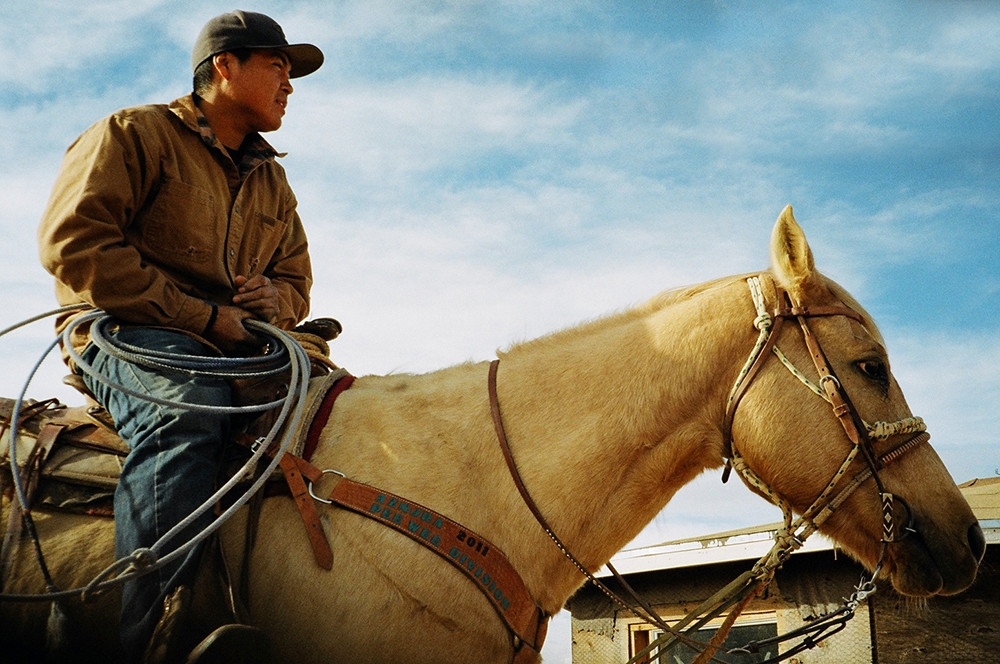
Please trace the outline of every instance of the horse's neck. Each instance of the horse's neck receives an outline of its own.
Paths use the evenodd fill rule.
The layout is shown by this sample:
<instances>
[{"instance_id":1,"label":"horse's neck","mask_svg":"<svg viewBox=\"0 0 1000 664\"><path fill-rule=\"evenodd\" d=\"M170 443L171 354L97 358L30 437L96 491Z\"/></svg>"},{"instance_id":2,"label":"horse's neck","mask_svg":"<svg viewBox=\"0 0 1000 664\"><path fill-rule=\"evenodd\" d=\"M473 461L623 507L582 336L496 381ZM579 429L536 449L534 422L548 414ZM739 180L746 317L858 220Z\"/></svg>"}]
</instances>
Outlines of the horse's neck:
<instances>
[{"instance_id":1,"label":"horse's neck","mask_svg":"<svg viewBox=\"0 0 1000 664\"><path fill-rule=\"evenodd\" d=\"M528 489L558 535L584 564L594 570L633 538L680 488L706 468L721 464L721 426L726 396L753 340L752 315L746 290L735 282L655 307L582 329L578 337L567 333L512 349L500 362L498 393L501 409L512 448ZM568 583L579 578L550 545L551 574L563 569ZM734 303L741 294L747 299L741 307Z\"/></svg>"}]
</instances>

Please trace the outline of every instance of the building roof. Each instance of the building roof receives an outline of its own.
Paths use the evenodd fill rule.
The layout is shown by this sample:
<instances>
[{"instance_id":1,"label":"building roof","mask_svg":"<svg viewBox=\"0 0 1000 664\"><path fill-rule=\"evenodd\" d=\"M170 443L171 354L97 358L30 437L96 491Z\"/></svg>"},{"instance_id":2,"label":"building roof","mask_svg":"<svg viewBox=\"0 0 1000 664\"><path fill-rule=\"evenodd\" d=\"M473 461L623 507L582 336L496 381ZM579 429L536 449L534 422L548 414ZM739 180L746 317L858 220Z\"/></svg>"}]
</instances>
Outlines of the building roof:
<instances>
[{"instance_id":1,"label":"building roof","mask_svg":"<svg viewBox=\"0 0 1000 664\"><path fill-rule=\"evenodd\" d=\"M652 545L623 550L613 557L611 562L622 575L658 570L682 568L760 558L770 550L775 534L782 524L773 523L695 537L670 541ZM1000 543L1000 477L973 479L958 486L981 523L988 544ZM809 538L797 554L835 549L834 542L817 532ZM606 565L597 572L598 577L611 576Z\"/></svg>"},{"instance_id":2,"label":"building roof","mask_svg":"<svg viewBox=\"0 0 1000 664\"><path fill-rule=\"evenodd\" d=\"M973 479L958 486L972 508L975 515L982 522L998 522L994 525L1000 525L1000 477Z\"/></svg>"}]
</instances>

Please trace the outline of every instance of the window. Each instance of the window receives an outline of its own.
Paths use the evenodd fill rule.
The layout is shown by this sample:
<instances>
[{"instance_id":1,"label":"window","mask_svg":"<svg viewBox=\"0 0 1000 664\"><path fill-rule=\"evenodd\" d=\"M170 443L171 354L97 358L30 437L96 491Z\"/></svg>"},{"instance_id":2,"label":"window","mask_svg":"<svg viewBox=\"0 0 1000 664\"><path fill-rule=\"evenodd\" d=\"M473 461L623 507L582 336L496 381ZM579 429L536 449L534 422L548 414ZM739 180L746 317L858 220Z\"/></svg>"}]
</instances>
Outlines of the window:
<instances>
[{"instance_id":1,"label":"window","mask_svg":"<svg viewBox=\"0 0 1000 664\"><path fill-rule=\"evenodd\" d=\"M762 640L777 636L777 622L774 613L738 619L731 629L713 661L735 664L755 664L773 657L777 654L777 644L773 645L760 652L752 654L728 654L729 650L743 646L750 642ZM695 660L700 651L681 643L676 643L665 650L653 650L647 661L651 663L668 664L689 664ZM632 625L632 655L641 651L663 635L663 631L649 625ZM706 643L712 638L722 621L718 620L708 626L694 633L693 638Z\"/></svg>"}]
</instances>

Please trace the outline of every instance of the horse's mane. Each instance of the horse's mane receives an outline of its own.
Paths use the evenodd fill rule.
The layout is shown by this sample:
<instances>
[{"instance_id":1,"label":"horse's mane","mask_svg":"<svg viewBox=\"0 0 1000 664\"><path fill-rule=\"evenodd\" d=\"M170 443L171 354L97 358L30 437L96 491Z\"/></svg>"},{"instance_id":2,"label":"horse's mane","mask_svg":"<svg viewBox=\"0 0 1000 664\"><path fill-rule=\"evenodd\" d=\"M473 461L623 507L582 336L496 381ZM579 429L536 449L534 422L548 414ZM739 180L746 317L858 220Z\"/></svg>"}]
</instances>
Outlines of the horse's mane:
<instances>
[{"instance_id":1,"label":"horse's mane","mask_svg":"<svg viewBox=\"0 0 1000 664\"><path fill-rule=\"evenodd\" d=\"M587 337L634 323L678 303L686 301L702 293L732 284L734 281L745 280L750 274L724 277L698 284L680 287L663 291L642 303L584 322L575 326L552 332L531 340L515 342L504 351L498 351L498 358L506 355L569 343L576 339Z\"/></svg>"},{"instance_id":2,"label":"horse's mane","mask_svg":"<svg viewBox=\"0 0 1000 664\"><path fill-rule=\"evenodd\" d=\"M506 350L497 352L498 357L572 342L573 340L586 337L631 324L679 303L684 302L700 294L719 288L726 287L735 282L741 282L758 272L723 277L697 284L679 287L663 291L642 303L584 322L575 326L555 331L533 339L512 343ZM820 274L833 297L859 313L865 321L864 325L878 342L884 347L885 342L872 317L847 290L831 279Z\"/></svg>"}]
</instances>

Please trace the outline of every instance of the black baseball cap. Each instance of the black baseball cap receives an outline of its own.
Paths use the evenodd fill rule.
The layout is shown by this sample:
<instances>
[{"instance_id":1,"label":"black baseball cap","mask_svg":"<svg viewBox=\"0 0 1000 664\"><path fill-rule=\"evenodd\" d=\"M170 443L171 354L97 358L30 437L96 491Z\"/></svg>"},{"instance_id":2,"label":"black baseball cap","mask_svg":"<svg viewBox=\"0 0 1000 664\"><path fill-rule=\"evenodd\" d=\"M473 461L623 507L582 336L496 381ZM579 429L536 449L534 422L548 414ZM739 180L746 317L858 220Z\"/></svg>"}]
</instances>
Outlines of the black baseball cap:
<instances>
[{"instance_id":1,"label":"black baseball cap","mask_svg":"<svg viewBox=\"0 0 1000 664\"><path fill-rule=\"evenodd\" d=\"M279 24L268 16L259 13L238 10L215 17L208 21L199 33L192 52L192 66L193 70L206 60L219 53L241 49L273 49L283 51L287 56L291 65L290 78L302 77L315 71L323 64L324 56L319 48L311 44L289 44Z\"/></svg>"}]
</instances>

